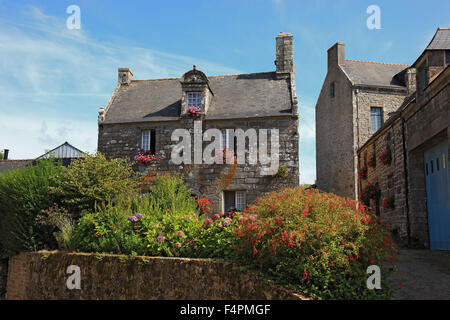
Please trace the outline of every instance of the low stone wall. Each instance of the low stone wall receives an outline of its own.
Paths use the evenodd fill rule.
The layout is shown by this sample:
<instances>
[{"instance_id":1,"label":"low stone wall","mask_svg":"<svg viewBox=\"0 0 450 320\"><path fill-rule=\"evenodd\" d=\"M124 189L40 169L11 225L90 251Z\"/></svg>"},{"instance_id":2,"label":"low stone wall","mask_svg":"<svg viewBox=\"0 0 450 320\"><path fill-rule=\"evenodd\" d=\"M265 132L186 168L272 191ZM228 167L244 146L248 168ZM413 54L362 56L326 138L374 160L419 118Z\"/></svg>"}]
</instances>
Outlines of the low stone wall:
<instances>
[{"instance_id":1,"label":"low stone wall","mask_svg":"<svg viewBox=\"0 0 450 320\"><path fill-rule=\"evenodd\" d=\"M5 300L7 282L8 270L8 259L0 259L0 300Z\"/></svg>"},{"instance_id":2,"label":"low stone wall","mask_svg":"<svg viewBox=\"0 0 450 320\"><path fill-rule=\"evenodd\" d=\"M196 259L150 257L138 257L132 258L127 256L73 253L51 252L43 251L39 252L23 253L10 258L7 289L7 300L28 299L98 299L102 300L113 299L145 300L160 299L187 299L198 300L215 299L219 300L226 299L303 299L303 297L286 290L261 281L258 277L234 264L212 260ZM66 284L67 280L73 273L65 273L70 265L80 266L81 289L68 289Z\"/></svg>"}]
</instances>

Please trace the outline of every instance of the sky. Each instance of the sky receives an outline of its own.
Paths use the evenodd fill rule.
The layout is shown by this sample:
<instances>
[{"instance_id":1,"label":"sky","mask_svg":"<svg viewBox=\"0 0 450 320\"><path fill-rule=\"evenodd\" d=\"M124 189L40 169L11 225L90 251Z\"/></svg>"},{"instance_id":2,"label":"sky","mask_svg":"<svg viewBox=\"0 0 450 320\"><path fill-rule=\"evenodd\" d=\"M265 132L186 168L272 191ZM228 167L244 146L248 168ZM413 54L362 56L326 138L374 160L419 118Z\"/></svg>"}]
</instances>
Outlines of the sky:
<instances>
[{"instance_id":1,"label":"sky","mask_svg":"<svg viewBox=\"0 0 450 320\"><path fill-rule=\"evenodd\" d=\"M0 149L10 149L9 159L34 158L66 141L85 151L94 152L97 146L97 116L99 107L106 105L117 83L117 67L131 67L135 79L179 77L195 65L208 75L266 72L275 70L275 37L280 32L291 32L294 37L294 56L297 95L299 100L300 162L300 183L315 183L315 129L314 108L326 75L327 51L336 41L345 42L346 58L350 59L411 64L423 51L438 27L450 27L450 0L411 1L317 0L313 1L287 0L209 0L151 1L64 0L44 1L0 0L0 65L3 75L0 79ZM368 29L367 22L374 13L366 10L371 4L380 8L380 29ZM69 29L66 24L74 12L66 9L74 4L80 8L80 29Z\"/></svg>"}]
</instances>

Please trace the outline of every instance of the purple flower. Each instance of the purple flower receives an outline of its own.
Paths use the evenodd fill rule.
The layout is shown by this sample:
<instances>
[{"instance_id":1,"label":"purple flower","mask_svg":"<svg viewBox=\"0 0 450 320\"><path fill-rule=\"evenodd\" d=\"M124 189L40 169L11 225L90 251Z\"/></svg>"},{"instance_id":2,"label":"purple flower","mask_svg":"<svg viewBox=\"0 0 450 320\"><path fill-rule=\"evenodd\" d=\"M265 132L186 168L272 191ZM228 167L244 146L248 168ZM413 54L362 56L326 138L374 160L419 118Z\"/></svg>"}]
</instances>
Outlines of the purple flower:
<instances>
[{"instance_id":1,"label":"purple flower","mask_svg":"<svg viewBox=\"0 0 450 320\"><path fill-rule=\"evenodd\" d=\"M135 216L130 216L129 215L128 220L132 222L137 222L138 220L139 219Z\"/></svg>"},{"instance_id":2,"label":"purple flower","mask_svg":"<svg viewBox=\"0 0 450 320\"><path fill-rule=\"evenodd\" d=\"M160 234L157 238L157 241L160 242L164 241L165 239L165 237L161 235Z\"/></svg>"},{"instance_id":3,"label":"purple flower","mask_svg":"<svg viewBox=\"0 0 450 320\"><path fill-rule=\"evenodd\" d=\"M137 219L140 219L144 216L140 213L137 213L136 216Z\"/></svg>"}]
</instances>

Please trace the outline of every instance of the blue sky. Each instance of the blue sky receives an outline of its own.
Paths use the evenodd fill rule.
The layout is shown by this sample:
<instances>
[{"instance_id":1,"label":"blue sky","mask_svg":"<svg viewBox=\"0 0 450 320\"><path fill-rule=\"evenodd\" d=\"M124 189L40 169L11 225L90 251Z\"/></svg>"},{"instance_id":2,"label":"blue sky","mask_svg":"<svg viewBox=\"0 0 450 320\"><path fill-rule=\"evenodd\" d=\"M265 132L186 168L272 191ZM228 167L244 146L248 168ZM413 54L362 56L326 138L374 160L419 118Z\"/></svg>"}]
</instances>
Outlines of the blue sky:
<instances>
[{"instance_id":1,"label":"blue sky","mask_svg":"<svg viewBox=\"0 0 450 320\"><path fill-rule=\"evenodd\" d=\"M313 183L315 178L315 150L314 107L326 73L326 51L337 41L346 42L346 58L362 60L410 64L418 57L430 40L438 26L450 27L450 1L376 1L326 0L306 1L271 0L140 1L73 0L42 1L0 0L0 66L3 75L0 79L0 149L10 149L10 157L14 159L35 157L67 140L82 150L95 151L97 142L97 114L99 106L105 106L116 84L118 67L132 67L135 79L179 77L194 64L208 75L274 71L275 37L280 32L291 32L294 36L296 78L300 107L300 167L302 183ZM81 8L81 30L71 30L66 27L66 8L73 3ZM368 6L375 4L381 8L381 30L369 30L366 25Z\"/></svg>"}]
</instances>

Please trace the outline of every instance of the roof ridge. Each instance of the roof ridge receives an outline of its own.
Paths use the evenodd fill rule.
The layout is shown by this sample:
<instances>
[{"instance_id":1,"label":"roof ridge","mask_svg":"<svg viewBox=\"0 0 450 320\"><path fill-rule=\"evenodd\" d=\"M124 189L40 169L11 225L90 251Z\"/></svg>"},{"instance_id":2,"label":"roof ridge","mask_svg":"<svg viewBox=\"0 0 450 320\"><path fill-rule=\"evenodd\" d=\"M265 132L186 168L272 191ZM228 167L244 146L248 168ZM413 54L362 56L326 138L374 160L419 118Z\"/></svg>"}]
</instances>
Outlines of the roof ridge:
<instances>
[{"instance_id":1,"label":"roof ridge","mask_svg":"<svg viewBox=\"0 0 450 320\"><path fill-rule=\"evenodd\" d=\"M266 72L261 72L247 73L233 74L225 75L221 75L207 76L208 78L223 77L230 77L244 75L252 75L267 74L276 72L274 71L268 71ZM132 82L155 81L174 80L178 80L181 78L158 78L156 79L133 79Z\"/></svg>"},{"instance_id":2,"label":"roof ridge","mask_svg":"<svg viewBox=\"0 0 450 320\"><path fill-rule=\"evenodd\" d=\"M367 61L361 60L349 59L345 59L345 61L361 62L366 63L382 64L387 65L392 65L407 66L411 66L407 64L390 63L383 62Z\"/></svg>"}]
</instances>

